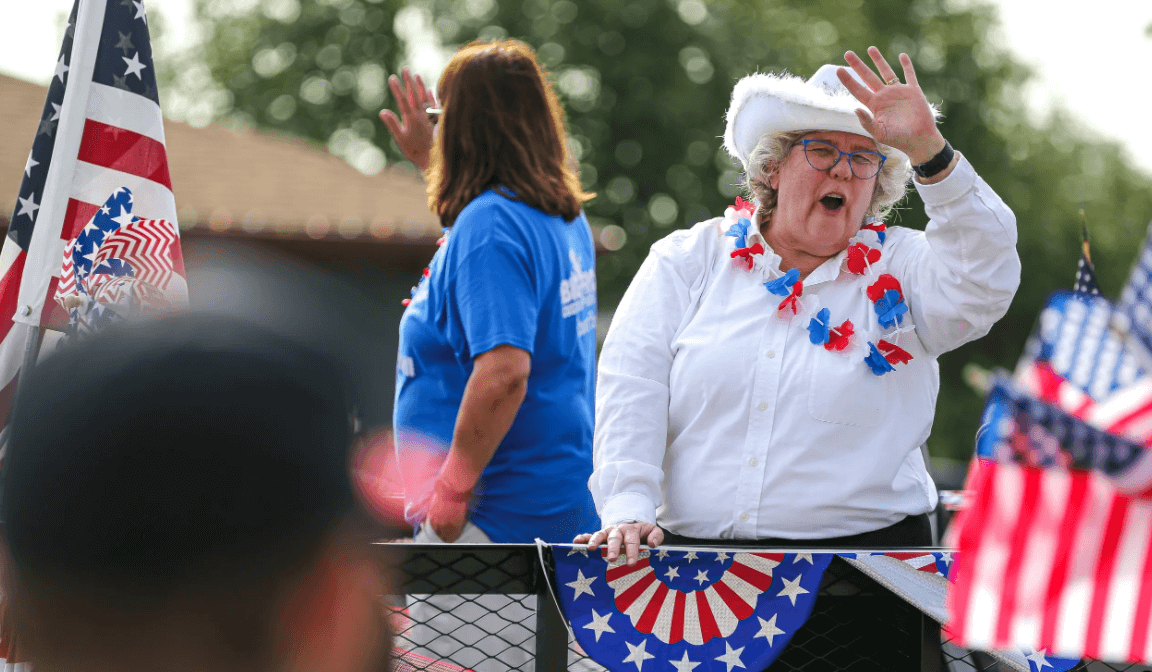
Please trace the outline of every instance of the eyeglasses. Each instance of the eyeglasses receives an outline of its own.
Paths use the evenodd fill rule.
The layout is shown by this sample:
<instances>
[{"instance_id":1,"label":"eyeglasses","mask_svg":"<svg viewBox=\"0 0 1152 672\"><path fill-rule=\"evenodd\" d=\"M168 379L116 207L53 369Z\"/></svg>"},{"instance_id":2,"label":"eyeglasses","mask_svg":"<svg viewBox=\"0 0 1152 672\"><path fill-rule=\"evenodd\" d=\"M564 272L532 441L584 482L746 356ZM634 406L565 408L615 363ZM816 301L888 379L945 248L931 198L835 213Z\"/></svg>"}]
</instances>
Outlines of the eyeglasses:
<instances>
[{"instance_id":1,"label":"eyeglasses","mask_svg":"<svg viewBox=\"0 0 1152 672\"><path fill-rule=\"evenodd\" d=\"M430 123L434 126L438 123L443 112L443 108L433 107L427 107L424 111L428 118Z\"/></svg>"},{"instance_id":2,"label":"eyeglasses","mask_svg":"<svg viewBox=\"0 0 1152 672\"><path fill-rule=\"evenodd\" d=\"M826 141L813 139L804 139L802 143L806 159L813 168L820 171L829 171L840 161L841 157L848 157L848 164L853 175L859 179L870 179L878 174L886 161L887 157L877 152L869 150L863 150L852 152L844 152L832 144Z\"/></svg>"}]
</instances>

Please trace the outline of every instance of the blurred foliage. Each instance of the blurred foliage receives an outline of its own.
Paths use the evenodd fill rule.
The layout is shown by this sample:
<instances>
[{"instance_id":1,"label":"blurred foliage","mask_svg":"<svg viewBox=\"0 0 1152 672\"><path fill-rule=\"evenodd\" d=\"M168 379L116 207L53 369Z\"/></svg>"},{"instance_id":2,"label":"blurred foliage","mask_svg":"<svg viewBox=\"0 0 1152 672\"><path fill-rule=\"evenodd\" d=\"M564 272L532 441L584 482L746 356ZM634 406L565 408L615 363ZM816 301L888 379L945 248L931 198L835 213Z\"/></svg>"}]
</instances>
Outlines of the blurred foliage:
<instances>
[{"instance_id":1,"label":"blurred foliage","mask_svg":"<svg viewBox=\"0 0 1152 672\"><path fill-rule=\"evenodd\" d=\"M1043 122L1029 121L1023 91L1032 74L1005 50L992 7L942 0L688 0L426 0L404 7L396 0L249 0L246 7L222 0L199 0L199 15L214 26L202 54L213 76L231 94L227 111L235 119L321 141L356 165L359 155L381 146L384 154L358 166L370 173L384 161L403 161L375 114L388 100L383 77L397 70L407 52L395 33L417 15L443 44L457 45L476 38L517 37L536 47L568 110L572 142L586 186L600 195L586 206L590 217L620 250L601 256L598 271L602 307L614 306L653 241L672 230L720 213L738 192L738 170L721 150L724 114L734 81L752 71L785 69L807 77L822 63L841 61L844 50L877 45L894 61L899 51L910 54L929 99L943 108L942 131L1017 213L1024 280L1010 312L988 336L941 358L941 393L931 447L933 454L963 459L969 455L983 400L962 381L964 364L1012 367L1048 292L1071 287L1078 257L1078 210L1085 209L1092 229L1094 259L1104 293L1117 295L1152 213L1152 180L1128 167L1117 144L1101 141L1058 112ZM926 222L922 204L914 191L896 217L898 224L922 229Z\"/></svg>"}]
</instances>

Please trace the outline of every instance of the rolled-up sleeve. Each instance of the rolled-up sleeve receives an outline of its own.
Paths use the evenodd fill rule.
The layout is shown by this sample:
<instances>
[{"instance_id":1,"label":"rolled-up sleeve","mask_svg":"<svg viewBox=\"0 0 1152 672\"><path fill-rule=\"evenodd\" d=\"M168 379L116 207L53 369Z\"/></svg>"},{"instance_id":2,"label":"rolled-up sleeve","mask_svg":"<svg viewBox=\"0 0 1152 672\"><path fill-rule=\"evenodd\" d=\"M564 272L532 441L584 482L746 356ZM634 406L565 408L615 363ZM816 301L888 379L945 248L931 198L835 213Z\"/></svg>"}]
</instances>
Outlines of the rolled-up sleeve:
<instances>
[{"instance_id":1,"label":"rolled-up sleeve","mask_svg":"<svg viewBox=\"0 0 1152 672\"><path fill-rule=\"evenodd\" d=\"M1016 247L1017 233L1015 215L986 182L980 178L966 158L962 156L952 173L938 184L914 184L925 204L929 222L923 235L908 236L893 260L902 275L918 337L928 354L939 355L986 334L1006 312L1020 282L1020 262Z\"/></svg>"},{"instance_id":2,"label":"rolled-up sleeve","mask_svg":"<svg viewBox=\"0 0 1152 672\"><path fill-rule=\"evenodd\" d=\"M669 406L669 376L674 354L671 345L701 287L704 268L715 245L715 223L704 222L690 230L678 231L656 243L633 279L615 313L601 352L598 370L594 448L594 469L588 484L604 526L628 520L656 523L656 510L661 503L662 464L666 448Z\"/></svg>"}]
</instances>

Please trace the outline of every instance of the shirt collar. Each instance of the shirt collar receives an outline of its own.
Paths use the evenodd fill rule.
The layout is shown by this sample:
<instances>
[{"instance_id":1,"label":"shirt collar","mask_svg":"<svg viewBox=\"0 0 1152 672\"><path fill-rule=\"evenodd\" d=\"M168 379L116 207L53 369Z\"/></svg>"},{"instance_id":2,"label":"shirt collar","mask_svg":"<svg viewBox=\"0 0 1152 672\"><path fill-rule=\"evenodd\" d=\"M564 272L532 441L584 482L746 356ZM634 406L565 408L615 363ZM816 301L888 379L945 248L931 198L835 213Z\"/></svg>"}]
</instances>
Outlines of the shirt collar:
<instances>
[{"instance_id":1,"label":"shirt collar","mask_svg":"<svg viewBox=\"0 0 1152 672\"><path fill-rule=\"evenodd\" d=\"M805 286L810 286L837 279L840 275L844 260L847 255L847 248L833 257L827 260L815 269L803 281ZM750 247L753 243L760 243L764 248L766 257L771 260L769 265L775 272L780 272L780 258L762 235L758 223L759 206L752 219L753 224L747 238L747 243Z\"/></svg>"}]
</instances>

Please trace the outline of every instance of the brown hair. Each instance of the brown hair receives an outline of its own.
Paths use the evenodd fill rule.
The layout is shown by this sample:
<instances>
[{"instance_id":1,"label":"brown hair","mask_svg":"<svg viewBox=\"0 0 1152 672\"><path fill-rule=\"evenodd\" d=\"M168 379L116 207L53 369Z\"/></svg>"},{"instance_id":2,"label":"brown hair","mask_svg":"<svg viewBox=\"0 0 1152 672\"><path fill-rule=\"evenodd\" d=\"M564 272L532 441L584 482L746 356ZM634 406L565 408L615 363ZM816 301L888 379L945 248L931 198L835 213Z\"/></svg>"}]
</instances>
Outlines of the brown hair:
<instances>
[{"instance_id":1,"label":"brown hair","mask_svg":"<svg viewBox=\"0 0 1152 672\"><path fill-rule=\"evenodd\" d=\"M445 226L451 226L465 206L487 189L500 185L514 192L516 199L548 214L572 220L579 214L582 202L593 196L583 193L566 140L565 115L531 48L516 39L493 42L472 42L457 52L445 69L438 86L438 96L445 108L431 154L427 189L429 206Z\"/></svg>"}]
</instances>

